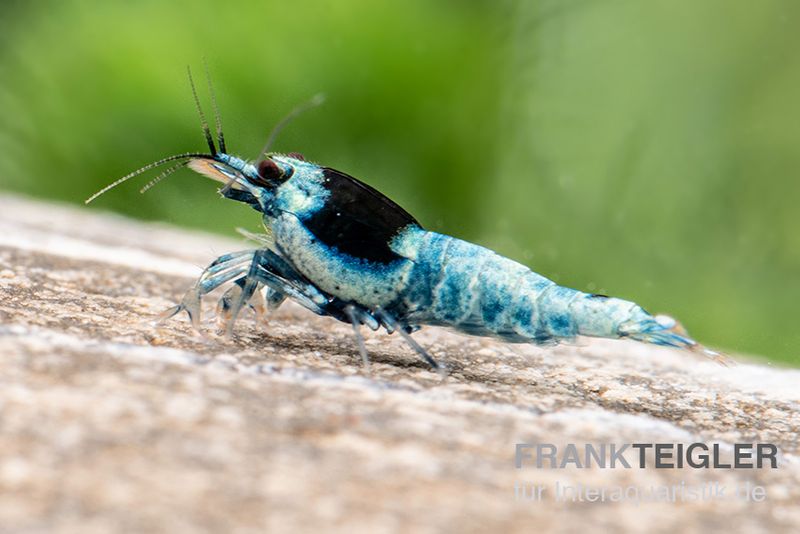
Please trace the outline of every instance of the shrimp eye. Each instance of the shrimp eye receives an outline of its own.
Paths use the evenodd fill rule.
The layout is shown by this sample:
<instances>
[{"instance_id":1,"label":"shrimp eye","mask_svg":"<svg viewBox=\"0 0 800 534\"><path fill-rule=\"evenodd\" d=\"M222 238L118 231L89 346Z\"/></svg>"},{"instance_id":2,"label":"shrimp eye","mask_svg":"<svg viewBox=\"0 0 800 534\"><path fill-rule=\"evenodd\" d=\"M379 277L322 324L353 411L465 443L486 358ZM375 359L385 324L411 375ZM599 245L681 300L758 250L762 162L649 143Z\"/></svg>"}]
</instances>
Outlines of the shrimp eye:
<instances>
[{"instance_id":1,"label":"shrimp eye","mask_svg":"<svg viewBox=\"0 0 800 534\"><path fill-rule=\"evenodd\" d=\"M297 152L291 152L287 154L287 156L300 161L306 161L304 156L301 154Z\"/></svg>"},{"instance_id":2,"label":"shrimp eye","mask_svg":"<svg viewBox=\"0 0 800 534\"><path fill-rule=\"evenodd\" d=\"M268 158L259 162L257 167L258 175L260 179L258 185L273 185L277 182L283 181L283 172L279 166L272 160Z\"/></svg>"}]
</instances>

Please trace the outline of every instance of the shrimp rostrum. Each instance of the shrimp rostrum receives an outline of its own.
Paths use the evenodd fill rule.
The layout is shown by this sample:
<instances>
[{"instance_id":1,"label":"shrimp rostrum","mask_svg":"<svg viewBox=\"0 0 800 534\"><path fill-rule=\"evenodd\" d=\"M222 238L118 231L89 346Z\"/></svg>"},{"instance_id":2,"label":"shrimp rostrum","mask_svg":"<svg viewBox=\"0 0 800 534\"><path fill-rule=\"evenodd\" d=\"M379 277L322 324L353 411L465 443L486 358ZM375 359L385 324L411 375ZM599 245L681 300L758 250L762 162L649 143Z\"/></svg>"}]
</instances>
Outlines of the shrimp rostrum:
<instances>
[{"instance_id":1,"label":"shrimp rostrum","mask_svg":"<svg viewBox=\"0 0 800 534\"><path fill-rule=\"evenodd\" d=\"M427 363L436 368L441 367L410 335L425 325L445 326L470 335L495 337L508 342L544 344L573 340L578 336L623 338L698 352L723 363L723 355L699 345L672 317L654 316L633 302L563 287L523 265L483 247L425 229L413 216L374 188L338 170L312 163L298 154L265 153L258 161L250 162L228 153L217 119L218 148L203 120L209 152L174 155L143 168L144 170L172 161L222 183L221 196L249 205L261 214L266 232L260 239L259 248L223 255L210 264L178 305L164 313L168 317L185 310L197 326L202 296L227 283L231 284L218 305L230 332L241 308L276 309L288 297L314 313L352 324L361 357L368 362L359 326L398 332Z\"/></svg>"}]
</instances>

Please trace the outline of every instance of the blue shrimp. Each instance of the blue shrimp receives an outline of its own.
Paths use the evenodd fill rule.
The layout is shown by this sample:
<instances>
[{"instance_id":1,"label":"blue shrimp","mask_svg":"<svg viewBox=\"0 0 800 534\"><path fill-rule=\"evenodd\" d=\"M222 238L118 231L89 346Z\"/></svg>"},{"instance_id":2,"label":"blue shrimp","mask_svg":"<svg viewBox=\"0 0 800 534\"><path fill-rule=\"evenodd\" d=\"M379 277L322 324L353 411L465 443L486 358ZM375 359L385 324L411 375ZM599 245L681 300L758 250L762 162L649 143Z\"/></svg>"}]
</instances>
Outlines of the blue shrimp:
<instances>
[{"instance_id":1,"label":"blue shrimp","mask_svg":"<svg viewBox=\"0 0 800 534\"><path fill-rule=\"evenodd\" d=\"M162 177L183 166L224 184L220 191L223 197L247 204L262 214L266 235L259 238L261 247L225 255L212 262L179 304L164 313L164 319L186 310L195 327L199 326L201 297L228 282L234 282L220 300L218 308L230 334L239 311L248 304L258 310L275 309L288 297L316 314L328 316L352 325L360 354L366 366L368 358L359 326L396 332L433 368L443 368L411 337L411 333L426 325L448 327L470 335L495 337L508 342L548 344L574 340L578 336L628 339L698 352L724 364L725 356L704 347L690 337L677 321L667 316L653 316L633 302L563 287L514 261L478 245L424 229L414 217L374 188L340 171L310 162L298 154L266 153L255 163L227 153L215 104L218 149L204 118L193 82L192 89L210 153L189 153L166 157L120 179L91 197L88 202L125 180L168 162L179 162L145 187L149 188Z\"/></svg>"}]
</instances>

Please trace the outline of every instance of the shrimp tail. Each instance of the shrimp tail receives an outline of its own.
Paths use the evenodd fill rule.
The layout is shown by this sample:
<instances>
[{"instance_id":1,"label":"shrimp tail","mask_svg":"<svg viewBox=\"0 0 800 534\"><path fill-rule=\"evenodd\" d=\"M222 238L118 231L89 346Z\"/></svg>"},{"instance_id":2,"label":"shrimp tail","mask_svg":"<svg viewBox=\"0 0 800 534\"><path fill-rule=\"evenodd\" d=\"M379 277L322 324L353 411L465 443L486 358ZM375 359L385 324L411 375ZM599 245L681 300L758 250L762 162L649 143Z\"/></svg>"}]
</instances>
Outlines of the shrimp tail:
<instances>
[{"instance_id":1,"label":"shrimp tail","mask_svg":"<svg viewBox=\"0 0 800 534\"><path fill-rule=\"evenodd\" d=\"M734 361L726 355L703 346L689 336L685 328L673 318L665 315L648 316L645 320L633 320L623 323L618 330L621 336L652 344L679 348L700 354L722 365L729 366L735 365Z\"/></svg>"}]
</instances>

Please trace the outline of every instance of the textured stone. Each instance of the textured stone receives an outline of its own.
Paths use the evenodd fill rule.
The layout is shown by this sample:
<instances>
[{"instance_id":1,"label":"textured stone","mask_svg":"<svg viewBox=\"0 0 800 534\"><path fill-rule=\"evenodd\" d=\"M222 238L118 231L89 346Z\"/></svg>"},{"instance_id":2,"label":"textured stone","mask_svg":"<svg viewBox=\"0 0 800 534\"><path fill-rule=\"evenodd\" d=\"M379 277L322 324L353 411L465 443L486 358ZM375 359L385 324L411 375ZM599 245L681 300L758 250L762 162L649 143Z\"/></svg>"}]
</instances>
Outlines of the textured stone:
<instances>
[{"instance_id":1,"label":"textured stone","mask_svg":"<svg viewBox=\"0 0 800 534\"><path fill-rule=\"evenodd\" d=\"M184 316L157 327L152 318L176 301L214 255L247 247L241 242L11 197L0 197L0 523L4 531L265 531L345 530L349 532L524 531L573 532L580 528L637 531L790 531L800 528L800 468L798 450L800 372L744 362L728 369L685 353L628 342L584 340L577 346L538 347L505 344L429 328L415 335L451 372L442 380L394 335L367 334L372 366L364 370L348 326L287 304L259 326L245 313L230 340L219 335L213 317L213 298L206 304L202 335L193 331ZM514 469L515 443L698 442L774 442L782 452L779 469ZM556 503L550 493L556 483L602 487L714 484L732 488L749 482L767 489L764 503L717 499L688 502ZM516 502L513 487L523 481L547 486L543 502Z\"/></svg>"}]
</instances>

